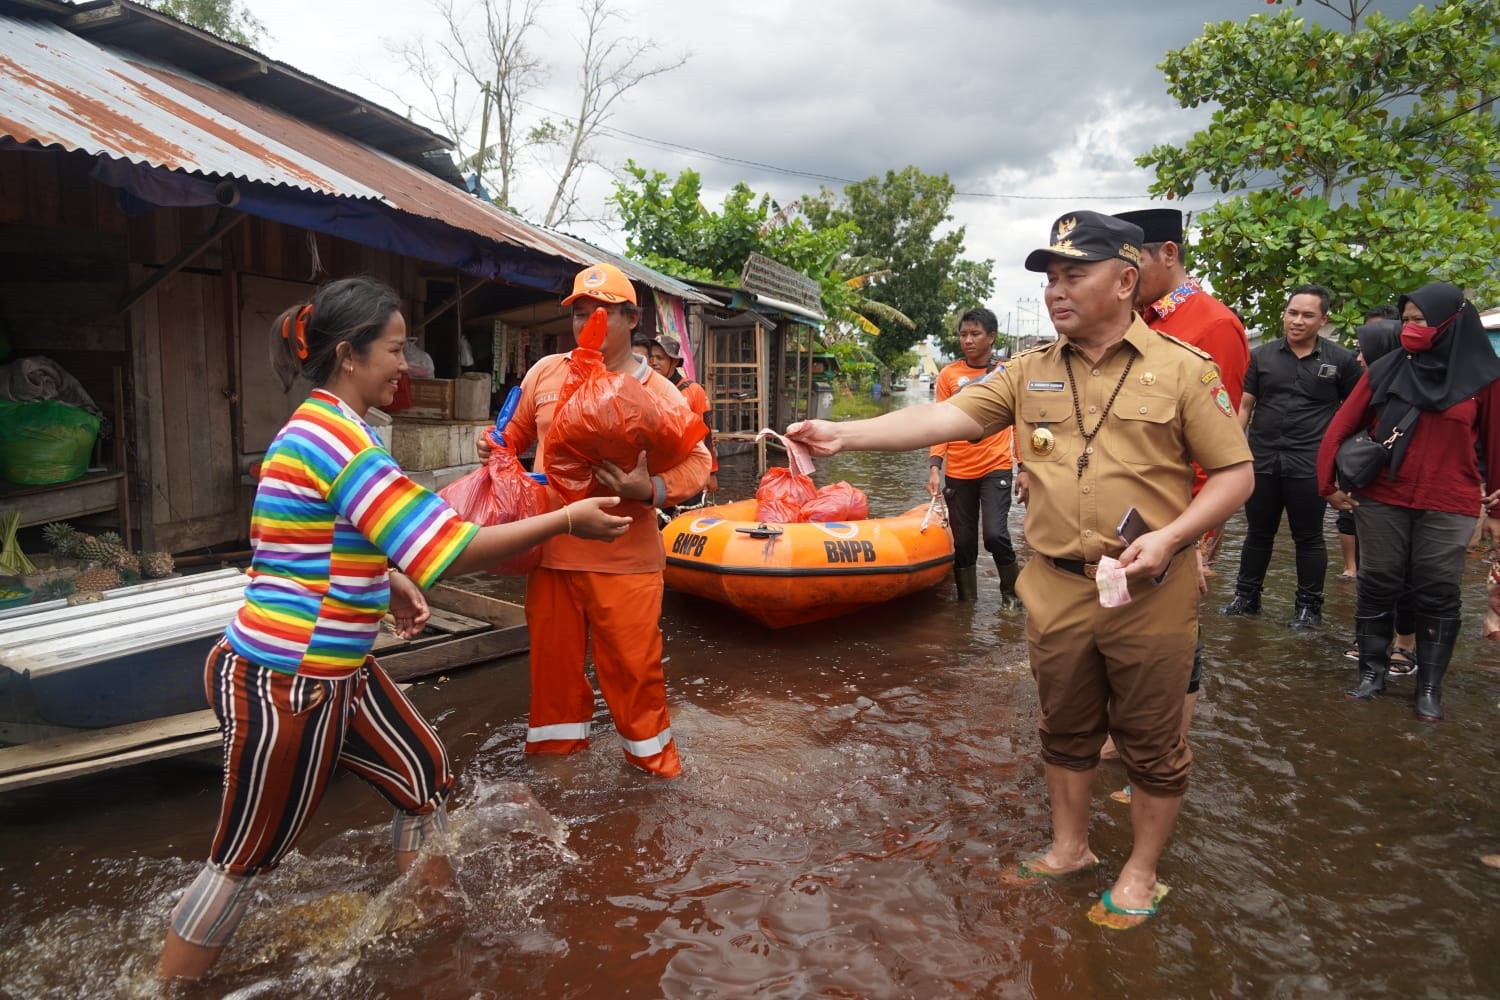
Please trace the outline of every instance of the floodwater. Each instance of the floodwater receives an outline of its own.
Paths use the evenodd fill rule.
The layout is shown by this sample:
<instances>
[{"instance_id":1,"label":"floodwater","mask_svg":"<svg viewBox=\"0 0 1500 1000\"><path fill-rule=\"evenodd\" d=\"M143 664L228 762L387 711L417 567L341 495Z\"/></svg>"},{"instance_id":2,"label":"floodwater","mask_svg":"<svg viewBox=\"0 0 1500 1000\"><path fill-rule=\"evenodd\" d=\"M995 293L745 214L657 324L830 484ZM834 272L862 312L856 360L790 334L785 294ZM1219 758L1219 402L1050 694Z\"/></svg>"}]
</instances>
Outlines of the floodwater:
<instances>
[{"instance_id":1,"label":"floodwater","mask_svg":"<svg viewBox=\"0 0 1500 1000\"><path fill-rule=\"evenodd\" d=\"M869 614L773 633L712 605L668 594L664 614L672 724L687 767L681 780L663 783L625 767L602 707L592 749L573 758L523 758L527 682L523 660L486 665L416 685L412 696L444 734L459 775L450 848L459 868L454 913L442 918L390 877L386 807L356 779L336 782L298 851L261 885L261 899L212 979L181 995L281 998L696 997L1491 997L1500 995L1500 873L1479 860L1500 850L1500 777L1493 734L1500 704L1500 651L1478 643L1484 562L1472 559L1466 579L1467 630L1445 691L1449 721L1433 727L1410 719L1410 678L1371 705L1345 701L1354 666L1345 658L1354 586L1330 576L1324 629L1309 635L1286 630L1294 585L1284 532L1261 619L1220 618L1243 529L1233 524L1205 616L1208 674L1192 738L1199 764L1160 876L1174 888L1158 919L1127 933L1094 928L1084 915L1129 853L1127 811L1106 796L1125 779L1115 763L1100 767L1091 835L1104 869L1053 885L1014 887L1001 879L1007 865L1047 844L1049 824L1021 621L999 612L993 567L981 562L982 600L957 606L948 585ZM0 798L0 994L9 998L147 996L167 913L206 851L217 804L217 772L203 761L175 760ZM846 479L872 492L876 513L896 513L922 500L926 457L856 455L821 463L819 482ZM722 477L726 494L744 496L754 472L730 459Z\"/></svg>"}]
</instances>

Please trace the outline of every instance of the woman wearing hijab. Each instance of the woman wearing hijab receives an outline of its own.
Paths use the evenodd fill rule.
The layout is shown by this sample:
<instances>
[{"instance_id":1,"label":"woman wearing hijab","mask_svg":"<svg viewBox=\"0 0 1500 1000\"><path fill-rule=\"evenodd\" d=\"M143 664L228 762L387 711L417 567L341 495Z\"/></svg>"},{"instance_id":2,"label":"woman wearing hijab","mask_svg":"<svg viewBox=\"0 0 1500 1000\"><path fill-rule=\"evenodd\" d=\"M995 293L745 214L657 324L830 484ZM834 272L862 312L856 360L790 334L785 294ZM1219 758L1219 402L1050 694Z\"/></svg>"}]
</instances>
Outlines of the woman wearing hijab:
<instances>
[{"instance_id":1,"label":"woman wearing hijab","mask_svg":"<svg viewBox=\"0 0 1500 1000\"><path fill-rule=\"evenodd\" d=\"M1416 673L1414 611L1413 596L1409 579L1395 605L1394 642L1390 648L1389 677L1401 677ZM1357 328L1355 334L1359 361L1366 369L1377 360L1399 347L1402 323L1395 318L1376 318ZM1340 531L1349 533L1351 537L1357 537L1354 522L1354 510L1339 510ZM1357 661L1359 647L1357 639L1345 653L1346 657ZM1386 306L1394 317L1395 309Z\"/></svg>"},{"instance_id":2,"label":"woman wearing hijab","mask_svg":"<svg viewBox=\"0 0 1500 1000\"><path fill-rule=\"evenodd\" d=\"M1356 640L1359 647L1359 684L1346 695L1364 701L1384 692L1394 623L1393 609L1409 576L1415 602L1417 681L1415 715L1426 722L1442 720L1441 686L1460 629L1460 583L1468 545L1478 516L1500 492L1488 496L1479 471L1476 444L1489 470L1500 469L1500 368L1476 310L1455 285L1434 282L1402 298L1399 347L1371 360L1364 376L1331 422L1317 456L1320 492L1335 509L1354 509L1361 555L1356 612ZM1348 495L1335 485L1335 457L1342 442L1363 429L1382 442L1412 410L1417 418L1392 446L1389 464L1372 482Z\"/></svg>"}]
</instances>

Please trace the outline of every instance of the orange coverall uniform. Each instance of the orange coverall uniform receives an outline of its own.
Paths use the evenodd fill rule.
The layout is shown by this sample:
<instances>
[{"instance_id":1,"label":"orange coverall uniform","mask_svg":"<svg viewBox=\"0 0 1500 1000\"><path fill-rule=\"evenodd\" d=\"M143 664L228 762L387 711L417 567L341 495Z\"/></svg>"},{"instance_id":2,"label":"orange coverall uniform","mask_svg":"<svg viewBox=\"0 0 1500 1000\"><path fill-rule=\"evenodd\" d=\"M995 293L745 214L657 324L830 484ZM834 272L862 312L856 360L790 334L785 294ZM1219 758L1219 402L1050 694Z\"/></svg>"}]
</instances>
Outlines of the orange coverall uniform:
<instances>
[{"instance_id":1,"label":"orange coverall uniform","mask_svg":"<svg viewBox=\"0 0 1500 1000\"><path fill-rule=\"evenodd\" d=\"M680 758L672 736L665 694L660 617L665 556L654 504L624 500L615 511L634 520L626 534L610 544L563 535L544 542L541 563L528 577L524 608L531 638L530 665L531 696L525 752L567 754L587 748L595 698L583 666L591 639L595 676L631 764L669 778L681 772ZM503 434L518 454L536 443L535 470L545 472L548 438L560 390L567 374L567 355L551 355L538 362L523 379L520 404ZM700 442L685 460L653 479L659 505L678 503L701 492L709 474L710 455ZM664 406L687 407L681 392L642 361L632 373Z\"/></svg>"},{"instance_id":2,"label":"orange coverall uniform","mask_svg":"<svg viewBox=\"0 0 1500 1000\"><path fill-rule=\"evenodd\" d=\"M704 443L710 453L711 463L710 471L716 473L719 469L716 450L713 446L713 438L711 420L711 407L705 388L700 384L688 379L679 372L675 384L682 394L690 409L701 418L708 431L704 439Z\"/></svg>"}]
</instances>

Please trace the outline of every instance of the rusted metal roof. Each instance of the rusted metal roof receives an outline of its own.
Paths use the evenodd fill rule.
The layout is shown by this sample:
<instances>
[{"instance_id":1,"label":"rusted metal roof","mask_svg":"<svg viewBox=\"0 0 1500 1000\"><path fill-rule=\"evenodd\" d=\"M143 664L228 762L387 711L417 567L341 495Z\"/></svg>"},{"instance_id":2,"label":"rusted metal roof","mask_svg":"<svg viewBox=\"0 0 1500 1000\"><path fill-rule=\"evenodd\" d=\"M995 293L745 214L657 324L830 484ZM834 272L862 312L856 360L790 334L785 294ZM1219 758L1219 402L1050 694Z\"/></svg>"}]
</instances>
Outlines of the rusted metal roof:
<instances>
[{"instance_id":1,"label":"rusted metal roof","mask_svg":"<svg viewBox=\"0 0 1500 1000\"><path fill-rule=\"evenodd\" d=\"M126 0L92 0L76 4L58 4L53 0L24 0L30 4L54 8L48 19L84 38L117 53L136 52L238 92L258 102L283 109L298 118L324 124L371 146L423 166L433 162L453 183L463 183L446 152L454 142L380 104L309 75L239 43L232 42L146 6ZM446 154L431 162L424 154L439 151ZM18 0L0 0L1 9Z\"/></svg>"},{"instance_id":2,"label":"rusted metal roof","mask_svg":"<svg viewBox=\"0 0 1500 1000\"><path fill-rule=\"evenodd\" d=\"M379 191L365 186L328 165L305 157L265 136L245 132L239 125L185 94L166 88L137 66L57 26L37 21L0 19L0 132L17 142L75 150L209 176L252 179L330 194L382 200Z\"/></svg>"},{"instance_id":3,"label":"rusted metal roof","mask_svg":"<svg viewBox=\"0 0 1500 1000\"><path fill-rule=\"evenodd\" d=\"M475 235L582 265L608 260L648 286L696 303L711 301L682 282L573 238L526 222L417 167L339 133L299 119L174 68L95 44L48 23L0 17L0 135L22 144L61 148L214 179L235 179L299 189L333 197L374 202Z\"/></svg>"}]
</instances>

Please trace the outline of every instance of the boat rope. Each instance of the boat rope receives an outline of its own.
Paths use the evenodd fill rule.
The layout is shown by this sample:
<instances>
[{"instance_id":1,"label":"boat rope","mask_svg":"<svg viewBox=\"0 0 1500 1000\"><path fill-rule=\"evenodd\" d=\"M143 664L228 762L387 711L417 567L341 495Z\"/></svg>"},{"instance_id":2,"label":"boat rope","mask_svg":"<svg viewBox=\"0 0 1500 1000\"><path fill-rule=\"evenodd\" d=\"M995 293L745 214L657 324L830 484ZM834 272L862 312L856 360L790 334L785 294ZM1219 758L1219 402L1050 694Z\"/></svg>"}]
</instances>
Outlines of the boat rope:
<instances>
[{"instance_id":1,"label":"boat rope","mask_svg":"<svg viewBox=\"0 0 1500 1000\"><path fill-rule=\"evenodd\" d=\"M918 530L925 533L935 512L939 514L941 525L946 526L948 522L946 505L940 493L932 498Z\"/></svg>"}]
</instances>

